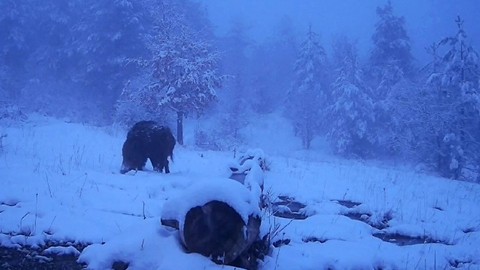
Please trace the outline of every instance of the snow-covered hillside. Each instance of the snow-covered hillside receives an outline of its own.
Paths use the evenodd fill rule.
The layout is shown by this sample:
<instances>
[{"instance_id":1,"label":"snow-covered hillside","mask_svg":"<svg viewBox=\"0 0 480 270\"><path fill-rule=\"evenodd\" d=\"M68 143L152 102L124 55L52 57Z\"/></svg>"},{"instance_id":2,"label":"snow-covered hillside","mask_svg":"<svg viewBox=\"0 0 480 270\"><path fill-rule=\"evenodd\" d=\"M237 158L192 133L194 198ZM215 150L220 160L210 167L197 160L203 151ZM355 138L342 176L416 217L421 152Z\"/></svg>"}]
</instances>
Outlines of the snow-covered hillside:
<instances>
[{"instance_id":1,"label":"snow-covered hillside","mask_svg":"<svg viewBox=\"0 0 480 270\"><path fill-rule=\"evenodd\" d=\"M160 216L165 203L193 185L227 180L229 173L228 166L233 157L233 152L201 151L188 145L191 134L186 134L187 146L175 148L170 174L157 173L150 170L123 175L118 173L121 162L121 149L126 132L122 130L94 127L41 117L30 117L27 122L2 129L9 136L3 139L4 148L0 155L0 245L12 247L22 245L42 246L53 242L89 244L81 252L73 247L50 248L47 252L75 254L92 269L107 269L116 261L129 262L130 269L231 269L216 265L207 258L197 254L187 254L180 244L177 232L160 224ZM265 174L265 192L272 201L280 196L289 197L306 205L302 211L309 218L297 220L275 217L268 211L263 212L262 235L271 232L278 244L260 265L260 269L480 269L480 185L428 176L401 169L371 166L308 152L295 150L298 140L289 135L290 131L278 132L281 127L281 118L276 126L261 125L245 127L258 130L254 147L264 148L268 158L270 170Z\"/></svg>"}]
</instances>

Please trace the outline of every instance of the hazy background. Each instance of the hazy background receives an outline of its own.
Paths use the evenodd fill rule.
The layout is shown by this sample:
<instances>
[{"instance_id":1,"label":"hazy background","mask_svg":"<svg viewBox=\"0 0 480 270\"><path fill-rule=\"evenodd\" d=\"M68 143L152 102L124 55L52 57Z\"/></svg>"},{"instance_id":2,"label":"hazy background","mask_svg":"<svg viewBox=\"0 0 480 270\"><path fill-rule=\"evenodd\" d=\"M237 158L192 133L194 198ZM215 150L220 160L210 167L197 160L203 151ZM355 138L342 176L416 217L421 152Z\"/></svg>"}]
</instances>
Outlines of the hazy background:
<instances>
[{"instance_id":1,"label":"hazy background","mask_svg":"<svg viewBox=\"0 0 480 270\"><path fill-rule=\"evenodd\" d=\"M371 36L374 30L377 18L376 13L376 7L383 5L388 1L382 0L298 0L224 0L202 0L201 3L205 4L214 27L215 33L220 36L227 34L233 21L243 21L248 28L248 35L257 42L261 42L273 37L275 28L283 17L288 16L293 22L300 34L305 34L309 23L319 33L324 44L331 44L331 39L340 34L344 34L358 41L360 51L364 56L371 48ZM461 15L465 22L465 28L468 29L469 37L475 44L480 44L480 1L472 0L391 0L397 15L404 16L406 20L406 28L411 39L412 51L418 61L425 61L426 55L424 48L428 45L455 31L456 27L454 21L457 15ZM328 51L331 46L324 46Z\"/></svg>"}]
</instances>

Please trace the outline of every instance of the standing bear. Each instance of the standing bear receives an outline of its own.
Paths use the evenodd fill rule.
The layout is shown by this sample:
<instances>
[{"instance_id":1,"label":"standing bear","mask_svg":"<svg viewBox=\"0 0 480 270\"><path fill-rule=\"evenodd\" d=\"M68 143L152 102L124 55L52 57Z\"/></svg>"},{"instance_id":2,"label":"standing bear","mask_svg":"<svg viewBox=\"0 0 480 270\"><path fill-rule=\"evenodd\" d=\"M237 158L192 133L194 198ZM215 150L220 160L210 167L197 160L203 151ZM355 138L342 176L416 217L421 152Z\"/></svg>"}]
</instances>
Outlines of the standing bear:
<instances>
[{"instance_id":1,"label":"standing bear","mask_svg":"<svg viewBox=\"0 0 480 270\"><path fill-rule=\"evenodd\" d=\"M153 121L140 121L133 126L128 132L126 141L124 142L122 150L123 160L120 173L124 174L131 170L143 170L148 158L150 161L154 170L161 172L165 169L165 173L169 173L168 156L173 160L173 150L176 142L171 130L167 127L162 126Z\"/></svg>"}]
</instances>

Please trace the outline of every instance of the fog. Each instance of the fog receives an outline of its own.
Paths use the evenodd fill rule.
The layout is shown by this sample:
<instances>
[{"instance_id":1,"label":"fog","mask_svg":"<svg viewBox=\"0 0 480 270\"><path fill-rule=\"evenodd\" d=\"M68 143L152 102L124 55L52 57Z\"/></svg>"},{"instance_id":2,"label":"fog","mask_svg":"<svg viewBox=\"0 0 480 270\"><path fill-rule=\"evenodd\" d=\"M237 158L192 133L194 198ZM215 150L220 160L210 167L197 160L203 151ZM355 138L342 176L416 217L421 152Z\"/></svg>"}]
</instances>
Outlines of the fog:
<instances>
[{"instance_id":1,"label":"fog","mask_svg":"<svg viewBox=\"0 0 480 270\"><path fill-rule=\"evenodd\" d=\"M0 0L0 243L0 269L246 269L252 270L339 269L480 269L480 0Z\"/></svg>"},{"instance_id":2,"label":"fog","mask_svg":"<svg viewBox=\"0 0 480 270\"><path fill-rule=\"evenodd\" d=\"M274 36L275 27L284 16L290 17L297 30L298 34L304 33L310 23L321 36L322 42L329 44L334 37L340 34L344 34L358 41L359 49L366 55L371 48L371 36L374 30L376 19L376 7L385 4L386 0L370 0L366 1L352 0L344 0L340 1L332 0L305 0L301 1L289 0L263 0L259 1L251 0L205 1L200 1L206 5L217 35L222 36L227 34L232 21L239 20L243 21L248 28L248 35L257 42L262 42ZM457 15L461 15L465 21L465 26L469 31L469 36L475 44L480 44L480 20L478 16L480 9L480 4L477 0L448 1L432 0L394 0L392 3L397 14L406 17L406 27L412 41L412 50L418 61L424 61L428 57L425 51L427 45L444 37L456 29L453 22Z\"/></svg>"}]
</instances>

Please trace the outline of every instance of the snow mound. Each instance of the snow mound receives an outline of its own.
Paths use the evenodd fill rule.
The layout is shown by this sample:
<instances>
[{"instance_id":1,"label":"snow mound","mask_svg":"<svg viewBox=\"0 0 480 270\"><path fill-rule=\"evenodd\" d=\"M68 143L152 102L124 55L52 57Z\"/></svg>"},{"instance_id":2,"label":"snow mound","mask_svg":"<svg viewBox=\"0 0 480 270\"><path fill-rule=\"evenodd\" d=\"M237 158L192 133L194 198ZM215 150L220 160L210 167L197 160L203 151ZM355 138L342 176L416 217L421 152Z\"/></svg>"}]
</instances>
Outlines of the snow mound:
<instances>
[{"instance_id":1,"label":"snow mound","mask_svg":"<svg viewBox=\"0 0 480 270\"><path fill-rule=\"evenodd\" d=\"M258 209L259 201L259 197L250 192L245 186L238 182L230 179L219 178L209 182L204 182L195 184L183 192L165 202L163 209L162 216L163 219L173 219L179 221L179 227L183 228L187 212L192 208L197 206L201 206L211 201L217 200L226 203L237 211L247 225L249 215L250 216L260 216L260 210Z\"/></svg>"}]
</instances>

